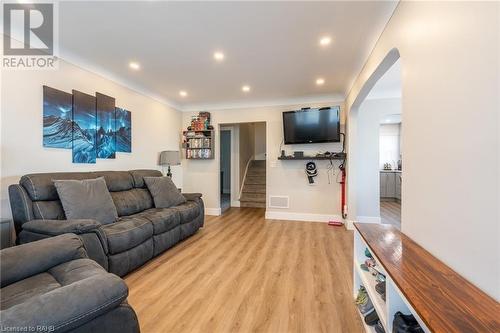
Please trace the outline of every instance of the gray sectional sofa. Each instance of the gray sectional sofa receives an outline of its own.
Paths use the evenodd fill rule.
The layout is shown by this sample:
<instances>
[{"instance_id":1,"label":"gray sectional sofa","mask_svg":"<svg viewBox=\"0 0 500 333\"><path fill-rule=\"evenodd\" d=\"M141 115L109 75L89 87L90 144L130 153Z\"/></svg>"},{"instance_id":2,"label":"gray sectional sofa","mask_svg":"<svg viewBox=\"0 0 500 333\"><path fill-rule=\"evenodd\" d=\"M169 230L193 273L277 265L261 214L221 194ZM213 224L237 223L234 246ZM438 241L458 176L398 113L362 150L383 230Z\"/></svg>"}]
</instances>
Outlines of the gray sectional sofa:
<instances>
[{"instance_id":1,"label":"gray sectional sofa","mask_svg":"<svg viewBox=\"0 0 500 333\"><path fill-rule=\"evenodd\" d=\"M138 320L134 310L127 304L128 288L124 281L115 275L108 273L94 261L87 258L81 239L73 234L65 234L53 238L5 249L0 251L0 331L5 332L104 332L135 333L140 331Z\"/></svg>"},{"instance_id":2,"label":"gray sectional sofa","mask_svg":"<svg viewBox=\"0 0 500 333\"><path fill-rule=\"evenodd\" d=\"M168 208L155 208L153 199L145 184L143 177L157 177L162 176L161 172L154 170L133 170L129 171L115 171L29 174L22 177L19 183L9 187L10 203L19 244L26 243L66 233L76 233L82 240L89 257L97 262L108 271L122 276L142 265L155 256L163 252L182 240L194 234L204 223L204 205L200 193L183 194L187 201L177 206ZM94 220L67 220L53 181L67 179L90 179L104 177L120 219L113 223L104 225Z\"/></svg>"}]
</instances>

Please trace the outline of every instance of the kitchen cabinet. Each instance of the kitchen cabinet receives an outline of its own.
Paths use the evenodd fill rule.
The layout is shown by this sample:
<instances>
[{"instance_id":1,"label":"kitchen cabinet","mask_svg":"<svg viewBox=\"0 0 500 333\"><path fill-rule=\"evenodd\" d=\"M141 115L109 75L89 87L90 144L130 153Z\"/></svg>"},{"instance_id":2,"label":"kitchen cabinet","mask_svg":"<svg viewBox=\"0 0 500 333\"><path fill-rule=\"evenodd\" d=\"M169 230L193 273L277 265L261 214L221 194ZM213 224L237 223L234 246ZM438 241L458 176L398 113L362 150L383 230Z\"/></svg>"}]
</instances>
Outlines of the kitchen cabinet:
<instances>
[{"instance_id":1,"label":"kitchen cabinet","mask_svg":"<svg viewBox=\"0 0 500 333\"><path fill-rule=\"evenodd\" d=\"M381 170L380 173L380 198L386 198L399 199L400 201L401 195L401 171Z\"/></svg>"},{"instance_id":2,"label":"kitchen cabinet","mask_svg":"<svg viewBox=\"0 0 500 333\"><path fill-rule=\"evenodd\" d=\"M402 180L401 173L395 173L396 185L396 189L395 187L396 193L396 199L401 200L401 188Z\"/></svg>"}]
</instances>

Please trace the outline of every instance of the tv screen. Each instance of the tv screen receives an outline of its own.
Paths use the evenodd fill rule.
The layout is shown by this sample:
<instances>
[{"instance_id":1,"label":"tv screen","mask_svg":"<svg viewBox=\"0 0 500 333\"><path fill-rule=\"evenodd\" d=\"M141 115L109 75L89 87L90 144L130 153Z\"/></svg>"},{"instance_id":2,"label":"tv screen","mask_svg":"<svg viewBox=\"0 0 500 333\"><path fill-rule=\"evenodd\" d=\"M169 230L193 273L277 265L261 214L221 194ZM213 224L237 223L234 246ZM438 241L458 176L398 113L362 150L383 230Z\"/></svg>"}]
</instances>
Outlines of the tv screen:
<instances>
[{"instance_id":1,"label":"tv screen","mask_svg":"<svg viewBox=\"0 0 500 333\"><path fill-rule=\"evenodd\" d=\"M284 140L285 144L317 143L328 142L340 142L340 118L339 120L340 107L336 106L327 108L313 109L305 109L294 111L283 112Z\"/></svg>"}]
</instances>

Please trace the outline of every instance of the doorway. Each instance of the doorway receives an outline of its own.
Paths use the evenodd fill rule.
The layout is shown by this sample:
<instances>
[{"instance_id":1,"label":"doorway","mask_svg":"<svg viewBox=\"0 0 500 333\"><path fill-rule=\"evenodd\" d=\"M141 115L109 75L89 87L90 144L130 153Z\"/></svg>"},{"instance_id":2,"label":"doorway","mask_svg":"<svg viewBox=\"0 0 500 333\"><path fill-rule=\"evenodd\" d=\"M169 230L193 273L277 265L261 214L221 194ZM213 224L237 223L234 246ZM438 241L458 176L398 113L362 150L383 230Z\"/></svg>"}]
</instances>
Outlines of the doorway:
<instances>
[{"instance_id":1,"label":"doorway","mask_svg":"<svg viewBox=\"0 0 500 333\"><path fill-rule=\"evenodd\" d=\"M366 223L376 223L391 224L401 229L401 209L402 193L401 189L403 176L402 167L402 161L403 155L401 141L403 128L401 99L402 93L401 66L398 50L392 50L374 74L378 75L371 87L367 88L360 100L354 102L349 117L349 153L352 159L348 165L350 177L348 204L350 202L349 211L355 221ZM376 72L383 69L381 73Z\"/></svg>"},{"instance_id":2,"label":"doorway","mask_svg":"<svg viewBox=\"0 0 500 333\"><path fill-rule=\"evenodd\" d=\"M220 201L221 213L223 213L230 208L231 204L231 139L232 131L230 130L221 129L220 134Z\"/></svg>"},{"instance_id":3,"label":"doorway","mask_svg":"<svg viewBox=\"0 0 500 333\"><path fill-rule=\"evenodd\" d=\"M266 169L267 141L266 139L267 131L265 122L250 122L248 123L238 123L220 124L220 162L220 205L222 214L232 207L266 208Z\"/></svg>"}]
</instances>

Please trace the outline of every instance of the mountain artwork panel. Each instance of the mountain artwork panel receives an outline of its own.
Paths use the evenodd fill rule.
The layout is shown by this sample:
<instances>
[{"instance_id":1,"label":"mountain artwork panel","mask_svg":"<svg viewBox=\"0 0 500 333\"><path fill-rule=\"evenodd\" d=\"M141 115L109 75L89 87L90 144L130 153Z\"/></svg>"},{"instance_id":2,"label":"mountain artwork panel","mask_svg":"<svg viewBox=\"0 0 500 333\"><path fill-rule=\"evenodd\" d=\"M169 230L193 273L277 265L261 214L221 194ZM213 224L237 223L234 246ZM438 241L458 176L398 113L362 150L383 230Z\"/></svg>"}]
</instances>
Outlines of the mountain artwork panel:
<instances>
[{"instance_id":1,"label":"mountain artwork panel","mask_svg":"<svg viewBox=\"0 0 500 333\"><path fill-rule=\"evenodd\" d=\"M73 90L73 118L72 153L73 163L96 163L97 152L96 145L96 129L97 123L96 118L96 101L95 97L75 90Z\"/></svg>"},{"instance_id":2,"label":"mountain artwork panel","mask_svg":"<svg viewBox=\"0 0 500 333\"><path fill-rule=\"evenodd\" d=\"M132 139L131 137L132 129L131 112L126 110L122 108L116 108L115 115L116 119L115 120L116 146L116 152L124 152L131 153L131 145Z\"/></svg>"},{"instance_id":3,"label":"mountain artwork panel","mask_svg":"<svg viewBox=\"0 0 500 333\"><path fill-rule=\"evenodd\" d=\"M43 86L43 147L71 149L72 147L72 95L68 93L47 86Z\"/></svg>"},{"instance_id":4,"label":"mountain artwork panel","mask_svg":"<svg viewBox=\"0 0 500 333\"><path fill-rule=\"evenodd\" d=\"M116 154L115 116L115 98L100 93L96 93L96 105L97 123L96 140L97 158L104 159L114 159Z\"/></svg>"},{"instance_id":5,"label":"mountain artwork panel","mask_svg":"<svg viewBox=\"0 0 500 333\"><path fill-rule=\"evenodd\" d=\"M116 159L116 152L131 153L132 137L132 123L131 112L123 108L116 107L115 98L97 92L96 97L73 89L71 94L43 85L43 147L72 149L72 163L96 163L96 159Z\"/></svg>"}]
</instances>

